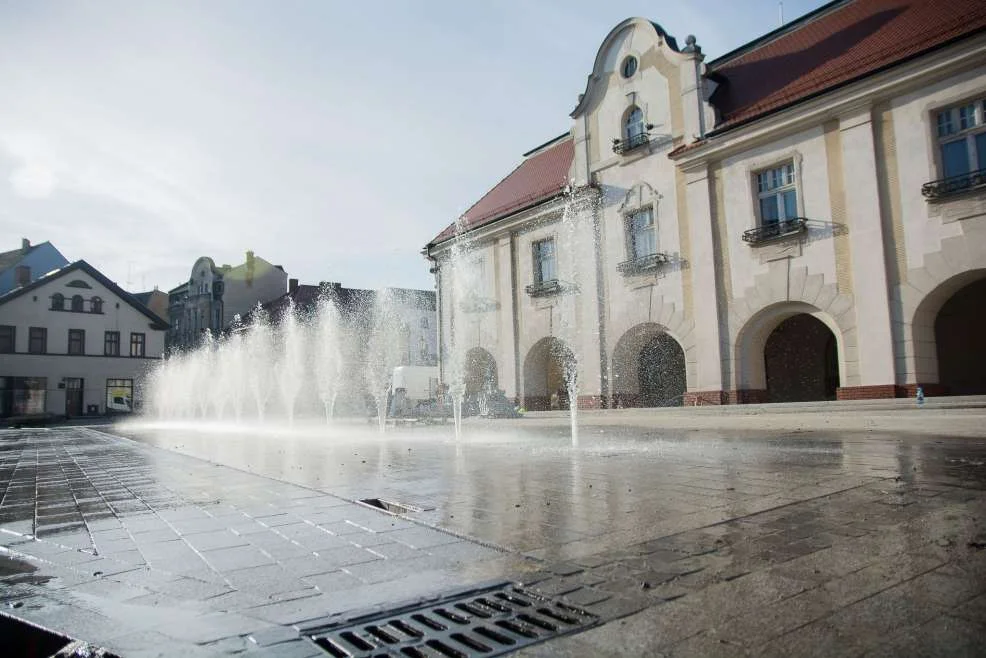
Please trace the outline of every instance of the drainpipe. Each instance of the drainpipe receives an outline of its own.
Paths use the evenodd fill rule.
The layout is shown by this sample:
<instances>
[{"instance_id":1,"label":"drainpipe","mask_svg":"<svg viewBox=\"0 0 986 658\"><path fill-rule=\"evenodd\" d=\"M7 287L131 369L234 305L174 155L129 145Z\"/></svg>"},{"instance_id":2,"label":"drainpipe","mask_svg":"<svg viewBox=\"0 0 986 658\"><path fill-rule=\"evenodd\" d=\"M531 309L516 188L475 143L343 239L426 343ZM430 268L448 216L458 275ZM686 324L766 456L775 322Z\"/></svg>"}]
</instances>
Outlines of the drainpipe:
<instances>
[{"instance_id":1,"label":"drainpipe","mask_svg":"<svg viewBox=\"0 0 986 658\"><path fill-rule=\"evenodd\" d=\"M439 383L445 383L444 374L443 331L443 311L441 277L441 270L436 257L432 256L427 249L423 252L425 257L431 264L429 271L434 275L435 279L436 294L437 336L437 353L439 372Z\"/></svg>"}]
</instances>

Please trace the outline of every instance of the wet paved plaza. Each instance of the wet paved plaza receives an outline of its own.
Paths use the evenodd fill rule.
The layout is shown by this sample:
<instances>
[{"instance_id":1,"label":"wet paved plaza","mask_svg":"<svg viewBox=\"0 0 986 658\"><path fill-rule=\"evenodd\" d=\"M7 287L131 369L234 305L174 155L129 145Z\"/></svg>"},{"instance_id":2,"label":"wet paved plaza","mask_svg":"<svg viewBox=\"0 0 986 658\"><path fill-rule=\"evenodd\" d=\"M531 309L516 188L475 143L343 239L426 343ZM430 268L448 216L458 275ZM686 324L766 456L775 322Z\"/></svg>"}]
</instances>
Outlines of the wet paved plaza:
<instances>
[{"instance_id":1,"label":"wet paved plaza","mask_svg":"<svg viewBox=\"0 0 986 658\"><path fill-rule=\"evenodd\" d=\"M523 420L469 425L460 444L446 427L401 429L380 437L359 426L245 433L228 428L116 428L139 443L89 429L29 430L0 432L0 595L6 612L129 655L162 655L177 643L187 655L262 651L267 655L325 655L297 631L362 611L496 581L520 582L532 592L582 608L603 622L593 629L521 650L525 655L981 655L986 649L986 448L984 440L878 434L747 434L585 426L573 448L562 425L533 428ZM371 498L402 503L410 510L400 518L350 501Z\"/></svg>"}]
</instances>

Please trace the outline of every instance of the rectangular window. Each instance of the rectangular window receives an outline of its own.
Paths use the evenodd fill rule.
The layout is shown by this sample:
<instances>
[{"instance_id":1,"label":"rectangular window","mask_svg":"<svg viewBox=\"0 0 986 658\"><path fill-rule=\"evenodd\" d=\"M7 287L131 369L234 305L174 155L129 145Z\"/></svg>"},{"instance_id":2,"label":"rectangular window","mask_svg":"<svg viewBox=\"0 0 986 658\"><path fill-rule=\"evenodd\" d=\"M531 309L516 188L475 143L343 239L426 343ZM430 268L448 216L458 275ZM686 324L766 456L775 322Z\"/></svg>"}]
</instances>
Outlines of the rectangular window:
<instances>
[{"instance_id":1,"label":"rectangular window","mask_svg":"<svg viewBox=\"0 0 986 658\"><path fill-rule=\"evenodd\" d=\"M28 415L39 415L45 412L46 404L47 378L41 377L0 377L0 417L4 417Z\"/></svg>"},{"instance_id":2,"label":"rectangular window","mask_svg":"<svg viewBox=\"0 0 986 658\"><path fill-rule=\"evenodd\" d=\"M553 238L547 238L533 243L534 263L534 275L536 283L543 283L557 280L556 270L555 243Z\"/></svg>"},{"instance_id":3,"label":"rectangular window","mask_svg":"<svg viewBox=\"0 0 986 658\"><path fill-rule=\"evenodd\" d=\"M145 357L145 333L131 333L130 346L130 357Z\"/></svg>"},{"instance_id":4,"label":"rectangular window","mask_svg":"<svg viewBox=\"0 0 986 658\"><path fill-rule=\"evenodd\" d=\"M657 235L652 208L647 208L633 213L627 218L631 257L633 260L653 255L657 252Z\"/></svg>"},{"instance_id":5,"label":"rectangular window","mask_svg":"<svg viewBox=\"0 0 986 658\"><path fill-rule=\"evenodd\" d=\"M47 329L42 327L30 327L29 332L29 353L34 354L43 354L47 353Z\"/></svg>"},{"instance_id":6,"label":"rectangular window","mask_svg":"<svg viewBox=\"0 0 986 658\"><path fill-rule=\"evenodd\" d=\"M106 409L108 412L129 413L133 411L134 402L133 389L133 379L106 379Z\"/></svg>"},{"instance_id":7,"label":"rectangular window","mask_svg":"<svg viewBox=\"0 0 986 658\"><path fill-rule=\"evenodd\" d=\"M120 331L106 331L104 341L104 356L120 356Z\"/></svg>"},{"instance_id":8,"label":"rectangular window","mask_svg":"<svg viewBox=\"0 0 986 658\"><path fill-rule=\"evenodd\" d=\"M83 355L85 352L85 334L84 330L78 329L68 329L68 355Z\"/></svg>"},{"instance_id":9,"label":"rectangular window","mask_svg":"<svg viewBox=\"0 0 986 658\"><path fill-rule=\"evenodd\" d=\"M942 178L948 178L963 176L986 168L986 101L976 101L937 111L936 119Z\"/></svg>"},{"instance_id":10,"label":"rectangular window","mask_svg":"<svg viewBox=\"0 0 986 658\"><path fill-rule=\"evenodd\" d=\"M757 173L756 178L758 194L758 205L760 224L767 225L794 219L798 216L797 199L797 189L793 162L777 167Z\"/></svg>"},{"instance_id":11,"label":"rectangular window","mask_svg":"<svg viewBox=\"0 0 986 658\"><path fill-rule=\"evenodd\" d=\"M16 345L16 330L14 326L0 325L0 353L14 353Z\"/></svg>"}]
</instances>

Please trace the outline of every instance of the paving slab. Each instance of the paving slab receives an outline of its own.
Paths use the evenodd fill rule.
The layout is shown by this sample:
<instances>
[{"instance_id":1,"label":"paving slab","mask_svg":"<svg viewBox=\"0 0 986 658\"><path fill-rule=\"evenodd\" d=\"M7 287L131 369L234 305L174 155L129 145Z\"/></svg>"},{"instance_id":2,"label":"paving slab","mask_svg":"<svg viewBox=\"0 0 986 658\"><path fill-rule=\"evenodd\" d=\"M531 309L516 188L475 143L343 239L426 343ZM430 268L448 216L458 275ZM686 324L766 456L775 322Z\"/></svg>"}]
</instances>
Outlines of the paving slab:
<instances>
[{"instance_id":1,"label":"paving slab","mask_svg":"<svg viewBox=\"0 0 986 658\"><path fill-rule=\"evenodd\" d=\"M147 428L0 431L0 600L21 605L10 612L25 620L60 628L129 655L154 655L163 638L189 655L251 654L299 656L320 655L296 630L409 601L432 601L448 592L493 581L515 581L600 617L600 627L522 650L523 655L876 655L892 646L898 655L934 653L930 637L961 653L979 649L986 593L986 441L933 435L655 430L635 411L632 426L586 422L577 447L570 445L561 419L470 425L459 443L447 428L376 434L300 431L280 436ZM421 509L396 516L353 501L373 497Z\"/></svg>"}]
</instances>

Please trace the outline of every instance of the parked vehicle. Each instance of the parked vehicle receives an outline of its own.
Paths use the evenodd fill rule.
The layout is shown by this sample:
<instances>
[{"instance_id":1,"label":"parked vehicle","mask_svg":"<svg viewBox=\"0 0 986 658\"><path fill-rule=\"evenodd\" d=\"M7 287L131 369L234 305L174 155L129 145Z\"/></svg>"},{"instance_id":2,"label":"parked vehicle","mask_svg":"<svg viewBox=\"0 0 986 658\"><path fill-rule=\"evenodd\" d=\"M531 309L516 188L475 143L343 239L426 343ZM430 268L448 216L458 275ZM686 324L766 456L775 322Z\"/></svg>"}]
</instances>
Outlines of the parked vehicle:
<instances>
[{"instance_id":1,"label":"parked vehicle","mask_svg":"<svg viewBox=\"0 0 986 658\"><path fill-rule=\"evenodd\" d=\"M437 399L439 375L437 366L399 366L394 369L392 380L392 396L388 415L392 417L413 415L415 410L421 405L431 403Z\"/></svg>"},{"instance_id":2,"label":"parked vehicle","mask_svg":"<svg viewBox=\"0 0 986 658\"><path fill-rule=\"evenodd\" d=\"M129 413L133 411L133 405L130 397L118 395L114 395L109 398L107 402L107 412L120 412Z\"/></svg>"}]
</instances>

